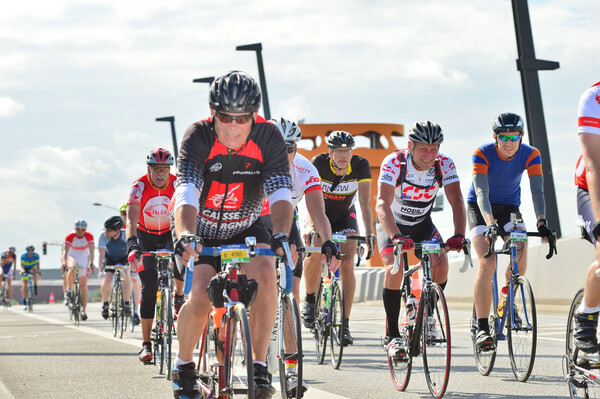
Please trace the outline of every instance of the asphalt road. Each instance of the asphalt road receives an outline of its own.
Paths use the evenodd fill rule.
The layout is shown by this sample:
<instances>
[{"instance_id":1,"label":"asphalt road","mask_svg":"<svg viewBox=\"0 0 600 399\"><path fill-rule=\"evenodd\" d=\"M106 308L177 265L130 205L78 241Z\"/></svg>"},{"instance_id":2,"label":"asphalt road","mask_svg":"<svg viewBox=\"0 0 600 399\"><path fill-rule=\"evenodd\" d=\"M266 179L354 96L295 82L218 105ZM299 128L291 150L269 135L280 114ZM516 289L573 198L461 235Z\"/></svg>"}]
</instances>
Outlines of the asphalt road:
<instances>
[{"instance_id":1,"label":"asphalt road","mask_svg":"<svg viewBox=\"0 0 600 399\"><path fill-rule=\"evenodd\" d=\"M152 366L143 366L136 358L141 343L140 331L127 332L123 340L112 337L109 321L101 320L99 304L90 304L89 320L76 327L69 321L66 308L63 304L36 305L33 315L25 313L20 306L6 311L0 309L0 398L172 398L171 384ZM506 342L501 342L495 367L490 376L484 377L477 372L473 357L468 325L470 310L458 304L450 304L451 324L453 337L451 377L445 398L568 398L567 388L562 375L561 361L564 350L564 333L568 308L538 310L538 346L536 360L531 378L525 383L518 383L512 374ZM346 348L340 369L335 371L327 359L324 365L316 364L313 339L308 331L304 329L305 379L310 386L304 398L385 398L392 397L411 398L430 397L423 374L421 358L415 359L410 384L405 392L397 392L391 382L384 350L379 346L384 329L384 312L380 304L359 304L354 307L350 328L356 340L353 346Z\"/></svg>"}]
</instances>

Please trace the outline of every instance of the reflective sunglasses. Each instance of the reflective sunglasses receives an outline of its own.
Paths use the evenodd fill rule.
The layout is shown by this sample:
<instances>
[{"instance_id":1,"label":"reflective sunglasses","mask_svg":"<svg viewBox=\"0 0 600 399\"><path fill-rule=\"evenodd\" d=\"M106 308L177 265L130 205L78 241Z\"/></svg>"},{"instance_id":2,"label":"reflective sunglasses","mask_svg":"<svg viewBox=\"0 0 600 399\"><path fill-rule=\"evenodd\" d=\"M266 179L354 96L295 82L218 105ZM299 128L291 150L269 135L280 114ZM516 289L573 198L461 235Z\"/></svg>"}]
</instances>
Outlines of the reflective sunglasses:
<instances>
[{"instance_id":1,"label":"reflective sunglasses","mask_svg":"<svg viewBox=\"0 0 600 399\"><path fill-rule=\"evenodd\" d=\"M226 124L232 123L234 120L238 124L245 124L253 120L253 113L235 116L221 113L216 113L215 115L216 117L221 123Z\"/></svg>"},{"instance_id":2,"label":"reflective sunglasses","mask_svg":"<svg viewBox=\"0 0 600 399\"><path fill-rule=\"evenodd\" d=\"M297 149L297 144L295 143L286 142L286 147L288 155L289 154L295 153Z\"/></svg>"},{"instance_id":3,"label":"reflective sunglasses","mask_svg":"<svg viewBox=\"0 0 600 399\"><path fill-rule=\"evenodd\" d=\"M84 231L85 233L86 229L84 228L76 228L76 231Z\"/></svg>"},{"instance_id":4,"label":"reflective sunglasses","mask_svg":"<svg viewBox=\"0 0 600 399\"><path fill-rule=\"evenodd\" d=\"M500 140L504 142L509 142L507 141L516 142L521 138L521 135L497 135Z\"/></svg>"}]
</instances>

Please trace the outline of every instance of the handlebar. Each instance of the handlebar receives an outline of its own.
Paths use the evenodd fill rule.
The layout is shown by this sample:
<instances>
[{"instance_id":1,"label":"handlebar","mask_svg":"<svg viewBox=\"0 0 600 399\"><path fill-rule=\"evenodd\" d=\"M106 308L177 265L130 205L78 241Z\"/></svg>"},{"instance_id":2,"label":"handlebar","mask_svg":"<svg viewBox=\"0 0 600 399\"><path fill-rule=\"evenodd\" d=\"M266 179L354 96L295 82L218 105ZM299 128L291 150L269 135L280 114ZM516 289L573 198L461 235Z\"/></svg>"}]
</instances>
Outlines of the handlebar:
<instances>
[{"instance_id":1,"label":"handlebar","mask_svg":"<svg viewBox=\"0 0 600 399\"><path fill-rule=\"evenodd\" d=\"M557 254L556 242L557 236L556 229L552 229L552 235L548 237L549 251L547 255L546 254L546 259L550 259L554 254ZM483 256L488 259L495 251L495 242L497 237L500 236L503 238L506 237L510 237L510 233L497 234L490 236L488 252ZM541 233L537 232L525 232L528 237L544 237ZM503 251L499 251L499 253L508 253Z\"/></svg>"},{"instance_id":2,"label":"handlebar","mask_svg":"<svg viewBox=\"0 0 600 399\"><path fill-rule=\"evenodd\" d=\"M471 241L468 239L464 239L463 244L462 250L465 254L465 258L463 264L459 270L462 274L466 271L469 265L473 268L472 258L470 253L471 249ZM394 245L394 263L390 272L393 275L397 274L399 270L400 261L399 256L401 255L402 251L403 242L399 240ZM421 242L414 242L414 249L423 249L424 244L426 245L434 242L428 241ZM439 245L440 249L444 249L446 246L446 242L435 242L435 244Z\"/></svg>"}]
</instances>

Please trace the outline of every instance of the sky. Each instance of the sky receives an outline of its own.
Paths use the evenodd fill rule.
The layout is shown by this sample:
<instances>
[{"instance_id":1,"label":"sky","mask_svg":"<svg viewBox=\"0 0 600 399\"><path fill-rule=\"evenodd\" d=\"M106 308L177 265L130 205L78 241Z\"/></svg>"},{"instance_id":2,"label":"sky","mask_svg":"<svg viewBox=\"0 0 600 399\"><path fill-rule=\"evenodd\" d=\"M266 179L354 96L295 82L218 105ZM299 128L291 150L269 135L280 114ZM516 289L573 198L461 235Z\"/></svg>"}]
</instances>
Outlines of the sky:
<instances>
[{"instance_id":1,"label":"sky","mask_svg":"<svg viewBox=\"0 0 600 399\"><path fill-rule=\"evenodd\" d=\"M106 219L126 200L131 182L146 173L145 157L151 149L161 146L173 151L169 123L155 121L156 117L173 116L179 141L190 124L209 115L207 84L191 83L194 78L222 75L233 69L242 69L259 80L255 53L235 51L236 46L261 42L271 114L312 123L395 123L409 126L416 121L429 120L440 123L446 135L440 151L455 160L465 198L471 179L471 154L476 147L492 140L491 121L495 115L508 110L525 116L520 76L516 68L517 51L511 4L509 0L434 0L428 1L384 0L221 1L61 0L24 0L4 5L0 18L0 134L2 138L0 176L4 185L0 199L0 250L14 245L19 253L30 243L40 250L42 241L60 244L78 218L87 220L90 230L97 238ZM600 6L598 0L528 2L537 58L560 62L559 70L539 71L539 75L563 236L577 235L573 171L581 148L576 133L578 100L583 90L600 80L599 24ZM523 180L523 214L532 227L534 217L526 174ZM433 219L446 237L453 235L450 212L436 213ZM59 245L51 245L41 267L59 267Z\"/></svg>"}]
</instances>

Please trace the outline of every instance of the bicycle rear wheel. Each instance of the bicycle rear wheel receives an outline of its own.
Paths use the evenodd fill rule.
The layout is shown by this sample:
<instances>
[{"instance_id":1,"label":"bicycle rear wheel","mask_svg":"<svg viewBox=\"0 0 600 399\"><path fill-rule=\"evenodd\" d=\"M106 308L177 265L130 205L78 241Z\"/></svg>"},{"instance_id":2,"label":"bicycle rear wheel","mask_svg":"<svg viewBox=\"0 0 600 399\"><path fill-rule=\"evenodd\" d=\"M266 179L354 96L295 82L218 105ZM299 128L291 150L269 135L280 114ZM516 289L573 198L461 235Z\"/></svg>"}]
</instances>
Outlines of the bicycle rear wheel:
<instances>
[{"instance_id":1,"label":"bicycle rear wheel","mask_svg":"<svg viewBox=\"0 0 600 399\"><path fill-rule=\"evenodd\" d=\"M523 276L519 276L517 280L513 285L513 301L507 309L508 313L507 318L507 338L509 350L509 355L513 372L518 381L525 382L529 378L534 364L537 340L537 325L535 301L532 289L528 280Z\"/></svg>"},{"instance_id":2,"label":"bicycle rear wheel","mask_svg":"<svg viewBox=\"0 0 600 399\"><path fill-rule=\"evenodd\" d=\"M125 330L125 319L124 304L123 289L122 284L119 284L118 289L118 301L120 308L118 314L119 324L118 328L119 338L123 339L122 338Z\"/></svg>"},{"instance_id":3,"label":"bicycle rear wheel","mask_svg":"<svg viewBox=\"0 0 600 399\"><path fill-rule=\"evenodd\" d=\"M155 334L155 341L154 339L156 358L156 364L159 369L159 374L161 375L165 373L165 365L166 361L165 356L165 340L164 338L166 331L165 331L167 327L164 321L164 315L166 311L166 304L167 298L161 293L160 305L159 312L156 317Z\"/></svg>"},{"instance_id":4,"label":"bicycle rear wheel","mask_svg":"<svg viewBox=\"0 0 600 399\"><path fill-rule=\"evenodd\" d=\"M110 296L109 303L110 316L113 335L115 337L117 336L118 326L118 317L119 307L118 294L116 285L113 285Z\"/></svg>"},{"instance_id":5,"label":"bicycle rear wheel","mask_svg":"<svg viewBox=\"0 0 600 399\"><path fill-rule=\"evenodd\" d=\"M473 309L471 323L471 335L474 354L477 367L480 374L484 376L488 376L492 370L495 362L497 351L496 319L493 302L492 302L489 319L489 332L494 341L494 350L483 351L477 348L476 343L476 336L478 329L478 324L475 306L473 304Z\"/></svg>"},{"instance_id":6,"label":"bicycle rear wheel","mask_svg":"<svg viewBox=\"0 0 600 399\"><path fill-rule=\"evenodd\" d=\"M331 299L330 342L331 361L336 370L340 367L342 359L344 343L344 333L346 326L344 308L345 310L345 299L342 284L340 280L335 280L332 284Z\"/></svg>"},{"instance_id":7,"label":"bicycle rear wheel","mask_svg":"<svg viewBox=\"0 0 600 399\"><path fill-rule=\"evenodd\" d=\"M34 289L32 285L30 285L28 286L27 305L27 309L30 314L33 310L34 293Z\"/></svg>"},{"instance_id":8,"label":"bicycle rear wheel","mask_svg":"<svg viewBox=\"0 0 600 399\"><path fill-rule=\"evenodd\" d=\"M567 321L566 338L566 355L570 358L572 358L575 347L573 335L573 332L575 324L575 314L580 305L583 300L583 295L584 291L582 287L576 294L572 302L569 313Z\"/></svg>"},{"instance_id":9,"label":"bicycle rear wheel","mask_svg":"<svg viewBox=\"0 0 600 399\"><path fill-rule=\"evenodd\" d=\"M422 339L424 369L428 386L430 391L434 398L441 398L444 394L448 384L450 372L451 352L451 342L450 319L444 294L440 286L433 282L429 287L424 303L424 315Z\"/></svg>"},{"instance_id":10,"label":"bicycle rear wheel","mask_svg":"<svg viewBox=\"0 0 600 399\"><path fill-rule=\"evenodd\" d=\"M588 355L584 353L574 346L573 348L572 357L570 361L571 369L567 370L563 368L563 372L569 373L566 377L568 383L569 393L571 398L575 399L586 398L584 399L593 398L597 399L600 398L600 386L595 379L589 378L585 376L581 373L574 369L573 365L577 364L586 369L590 369L590 362L585 358L589 356L596 359L598 355L596 353ZM565 367L564 362L562 367ZM597 372L597 369L592 371Z\"/></svg>"},{"instance_id":11,"label":"bicycle rear wheel","mask_svg":"<svg viewBox=\"0 0 600 399\"><path fill-rule=\"evenodd\" d=\"M171 296L170 291L165 289L163 292L162 297L167 296L166 304L166 308L164 308L162 313L164 318L163 323L165 330L163 336L164 345L165 351L165 363L167 378L169 380L171 379L172 363L172 348L173 326L172 299L172 294Z\"/></svg>"},{"instance_id":12,"label":"bicycle rear wheel","mask_svg":"<svg viewBox=\"0 0 600 399\"><path fill-rule=\"evenodd\" d=\"M404 294L404 290L402 290L401 295L399 319L399 324L398 328L400 333L400 340L404 343L405 347L406 355L399 359L395 359L390 356L386 347L386 352L390 374L395 388L400 391L404 391L408 386L410 379L412 367L412 358L409 353L408 344L412 336L412 327L408 325L406 302Z\"/></svg>"},{"instance_id":13,"label":"bicycle rear wheel","mask_svg":"<svg viewBox=\"0 0 600 399\"><path fill-rule=\"evenodd\" d=\"M221 392L224 393L226 398L254 398L254 380L251 338L248 318L246 310L241 304L236 304L232 311L233 314L227 320L227 333L225 345L225 379L226 387L221 387Z\"/></svg>"},{"instance_id":14,"label":"bicycle rear wheel","mask_svg":"<svg viewBox=\"0 0 600 399\"><path fill-rule=\"evenodd\" d=\"M74 286L72 301L73 299L73 318L75 326L79 326L80 322L81 310L81 296L80 289L78 285Z\"/></svg>"},{"instance_id":15,"label":"bicycle rear wheel","mask_svg":"<svg viewBox=\"0 0 600 399\"><path fill-rule=\"evenodd\" d=\"M321 282L315 305L315 325L314 332L316 344L316 355L318 364L323 364L324 361L328 335L329 333L329 328L327 324L328 307L326 306L325 293L323 286Z\"/></svg>"},{"instance_id":16,"label":"bicycle rear wheel","mask_svg":"<svg viewBox=\"0 0 600 399\"><path fill-rule=\"evenodd\" d=\"M282 338L283 346L279 349L279 353L278 357L281 392L282 399L293 398L300 399L303 394L302 383L303 373L302 350L301 323L296 299L288 295L282 295L281 301L282 323ZM289 386L286 372L288 365L295 369L296 381L296 386Z\"/></svg>"}]
</instances>

